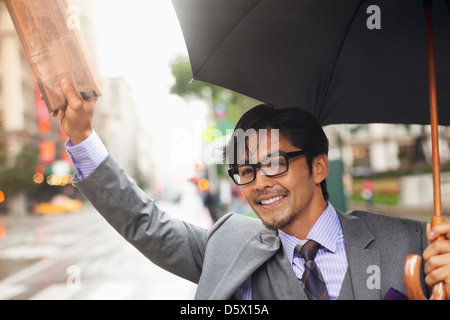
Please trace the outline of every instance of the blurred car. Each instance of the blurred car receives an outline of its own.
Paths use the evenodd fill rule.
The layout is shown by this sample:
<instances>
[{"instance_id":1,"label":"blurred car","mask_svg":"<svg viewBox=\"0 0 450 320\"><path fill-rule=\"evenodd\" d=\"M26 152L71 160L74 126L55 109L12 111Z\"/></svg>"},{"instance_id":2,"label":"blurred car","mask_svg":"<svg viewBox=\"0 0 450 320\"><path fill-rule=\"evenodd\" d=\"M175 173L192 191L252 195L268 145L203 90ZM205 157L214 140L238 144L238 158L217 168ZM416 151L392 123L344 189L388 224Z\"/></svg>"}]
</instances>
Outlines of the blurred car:
<instances>
[{"instance_id":1,"label":"blurred car","mask_svg":"<svg viewBox=\"0 0 450 320\"><path fill-rule=\"evenodd\" d=\"M39 203L34 206L34 212L38 214L54 214L71 212L75 212L79 211L82 207L82 202L76 199L72 199L66 196L62 195L57 195L52 198L50 202Z\"/></svg>"}]
</instances>

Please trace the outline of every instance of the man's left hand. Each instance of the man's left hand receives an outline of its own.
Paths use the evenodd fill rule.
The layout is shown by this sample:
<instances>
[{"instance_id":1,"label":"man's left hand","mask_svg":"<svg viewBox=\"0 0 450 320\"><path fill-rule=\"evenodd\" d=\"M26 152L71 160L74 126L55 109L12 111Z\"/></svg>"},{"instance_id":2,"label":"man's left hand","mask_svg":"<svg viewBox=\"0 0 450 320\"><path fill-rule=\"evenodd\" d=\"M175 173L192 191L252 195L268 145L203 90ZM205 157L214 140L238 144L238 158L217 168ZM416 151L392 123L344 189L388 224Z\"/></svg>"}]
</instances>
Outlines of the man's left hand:
<instances>
[{"instance_id":1,"label":"man's left hand","mask_svg":"<svg viewBox=\"0 0 450 320\"><path fill-rule=\"evenodd\" d=\"M450 222L445 222L435 226L432 228L428 224L427 237L428 241L430 244L423 253L423 257L426 261L424 271L426 276L425 281L427 285L432 286L440 282L443 282L446 290L446 296L450 301ZM445 239L437 239L442 236Z\"/></svg>"}]
</instances>

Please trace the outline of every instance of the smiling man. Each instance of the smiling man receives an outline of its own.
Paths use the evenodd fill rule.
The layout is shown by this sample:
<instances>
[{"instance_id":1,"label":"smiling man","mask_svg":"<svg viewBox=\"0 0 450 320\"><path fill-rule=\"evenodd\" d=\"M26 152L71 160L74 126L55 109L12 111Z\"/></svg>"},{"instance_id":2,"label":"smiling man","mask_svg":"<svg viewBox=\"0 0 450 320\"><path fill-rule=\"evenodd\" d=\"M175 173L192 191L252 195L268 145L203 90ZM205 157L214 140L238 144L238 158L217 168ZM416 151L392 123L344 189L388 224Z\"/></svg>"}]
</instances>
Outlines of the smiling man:
<instances>
[{"instance_id":1,"label":"smiling man","mask_svg":"<svg viewBox=\"0 0 450 320\"><path fill-rule=\"evenodd\" d=\"M296 248L303 238L320 244L315 257L315 270L319 270L321 281L326 282L327 294L324 298L337 299L348 267L341 228L337 213L328 201L326 179L328 172L328 140L322 128L311 114L297 109L286 109L280 110L264 105L260 105L246 113L237 124L232 138L225 149L225 159L230 164L229 175L240 188L244 197L267 228L278 233L283 251L308 298L313 299L319 298L310 294L302 280L305 269L305 259ZM237 292L236 297L243 299L252 298L250 277Z\"/></svg>"},{"instance_id":2,"label":"smiling man","mask_svg":"<svg viewBox=\"0 0 450 320\"><path fill-rule=\"evenodd\" d=\"M198 284L195 299L381 299L400 296L399 291L404 291L403 266L407 254L422 254L427 261L422 282L432 285L443 280L449 298L450 295L450 222L435 226L427 235L426 223L360 211L344 214L334 209L328 198L326 179L328 172L328 141L320 125L314 117L299 109L277 109L264 105L253 108L240 119L230 142L225 149L225 156L230 167L229 174L260 219L230 213L224 216L209 230L170 217L134 183L104 146L93 129L92 121L96 100L83 101L66 80L60 84L68 100L67 107L57 112L63 129L69 137L66 147L76 169L73 183L117 231L154 263L171 272ZM441 236L446 240L426 243ZM374 276L378 278L374 285L370 281Z\"/></svg>"},{"instance_id":3,"label":"smiling man","mask_svg":"<svg viewBox=\"0 0 450 320\"><path fill-rule=\"evenodd\" d=\"M233 181L241 187L241 192L254 211L268 228L276 230L283 229L287 232L300 238L305 238L308 232L327 206L328 194L326 187L326 179L328 172L328 141L322 128L310 114L297 109L290 109L278 110L268 106L261 105L255 108L242 117L235 129L235 133L225 151L227 162L231 164L229 174ZM289 132L283 128L293 126Z\"/></svg>"}]
</instances>

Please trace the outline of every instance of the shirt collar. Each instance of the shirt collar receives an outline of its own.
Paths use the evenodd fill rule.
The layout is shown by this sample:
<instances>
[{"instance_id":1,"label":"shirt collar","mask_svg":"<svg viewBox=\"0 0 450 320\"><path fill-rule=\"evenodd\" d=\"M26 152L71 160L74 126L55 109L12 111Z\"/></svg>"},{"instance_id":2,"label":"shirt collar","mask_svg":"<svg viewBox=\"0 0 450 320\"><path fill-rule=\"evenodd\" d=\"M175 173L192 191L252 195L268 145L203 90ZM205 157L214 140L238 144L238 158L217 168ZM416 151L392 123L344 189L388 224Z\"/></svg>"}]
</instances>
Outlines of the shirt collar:
<instances>
[{"instance_id":1,"label":"shirt collar","mask_svg":"<svg viewBox=\"0 0 450 320\"><path fill-rule=\"evenodd\" d=\"M315 241L325 248L333 253L336 251L338 235L342 230L339 218L336 211L332 205L328 202L327 208L324 211L311 229L306 238L306 239ZM278 230L281 242L291 264L292 262L295 251L294 250L296 246L302 239L299 239L281 230Z\"/></svg>"}]
</instances>

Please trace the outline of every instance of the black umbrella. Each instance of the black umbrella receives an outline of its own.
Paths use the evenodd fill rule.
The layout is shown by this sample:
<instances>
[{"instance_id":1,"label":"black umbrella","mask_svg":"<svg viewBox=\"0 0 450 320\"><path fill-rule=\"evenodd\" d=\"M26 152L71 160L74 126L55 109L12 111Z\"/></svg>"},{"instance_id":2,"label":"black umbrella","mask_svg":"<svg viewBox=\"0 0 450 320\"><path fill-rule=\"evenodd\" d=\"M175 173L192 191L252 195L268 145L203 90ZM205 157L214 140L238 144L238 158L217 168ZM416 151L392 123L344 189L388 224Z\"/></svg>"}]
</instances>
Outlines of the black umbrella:
<instances>
[{"instance_id":1,"label":"black umbrella","mask_svg":"<svg viewBox=\"0 0 450 320\"><path fill-rule=\"evenodd\" d=\"M424 9L421 0L375 0L367 2L356 0L173 0L186 42L192 66L193 78L222 86L278 107L300 107L314 114L323 125L338 123L429 123L427 61ZM448 1L435 0L433 12L438 87L440 107L440 124L450 125L450 21ZM379 7L379 20L376 11Z\"/></svg>"},{"instance_id":2,"label":"black umbrella","mask_svg":"<svg viewBox=\"0 0 450 320\"><path fill-rule=\"evenodd\" d=\"M406 0L172 0L185 38L190 58L194 79L219 85L278 107L298 107L313 113L323 125L341 123L387 123L432 124L435 215L432 220L433 224L443 222L440 195L437 105L439 100L439 124L450 126L450 27L449 0ZM431 22L431 4L433 8L433 18Z\"/></svg>"}]
</instances>

